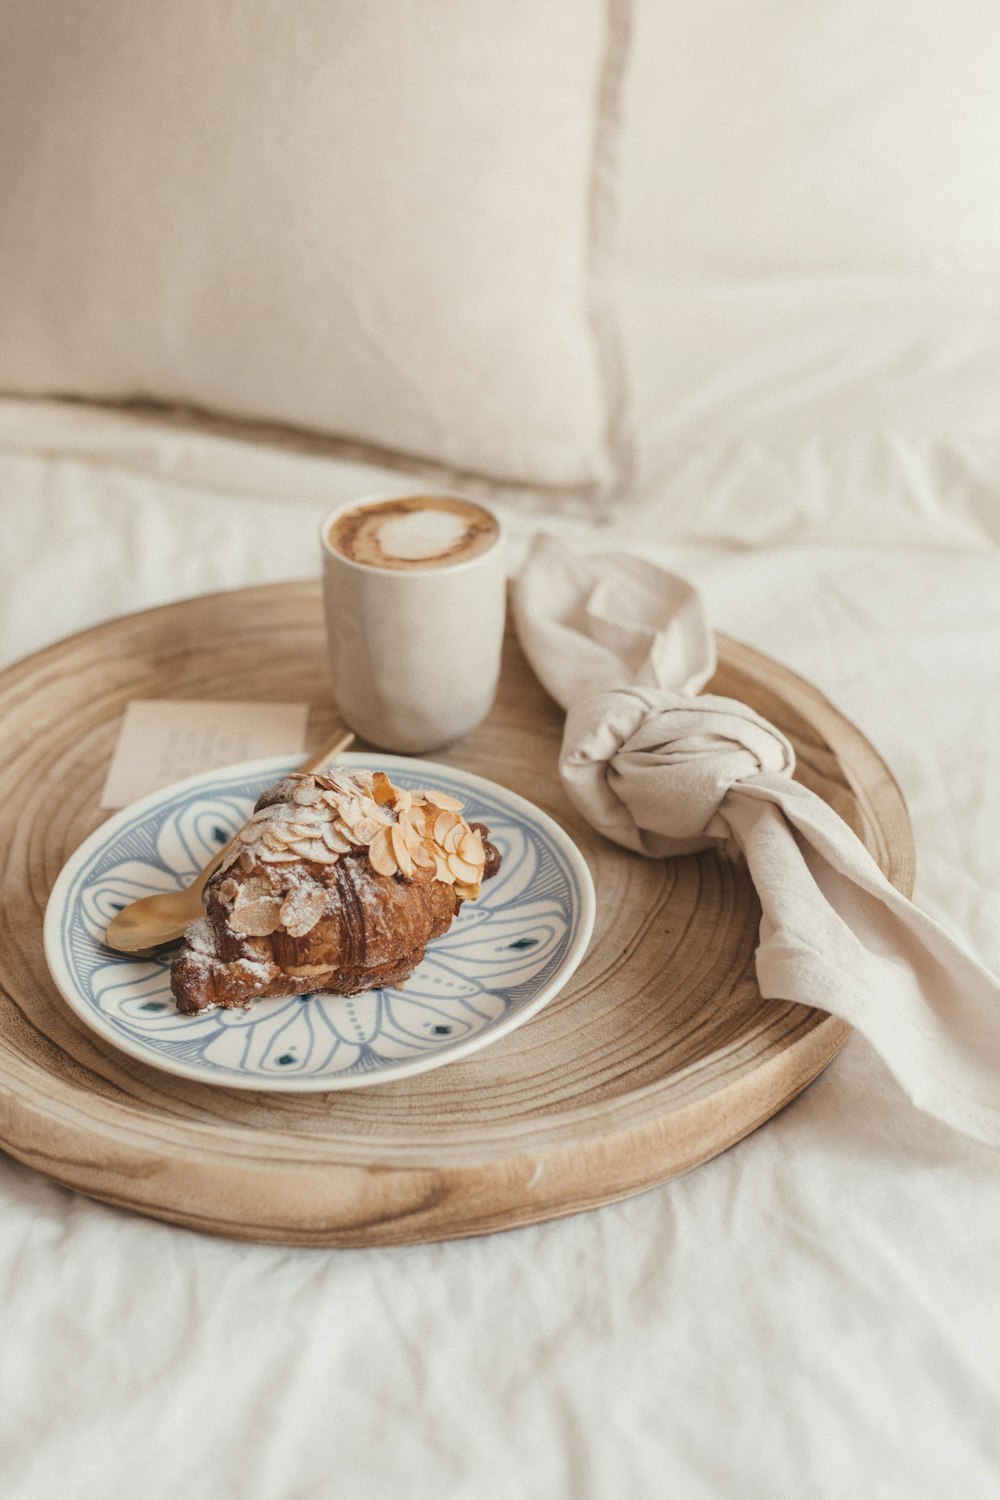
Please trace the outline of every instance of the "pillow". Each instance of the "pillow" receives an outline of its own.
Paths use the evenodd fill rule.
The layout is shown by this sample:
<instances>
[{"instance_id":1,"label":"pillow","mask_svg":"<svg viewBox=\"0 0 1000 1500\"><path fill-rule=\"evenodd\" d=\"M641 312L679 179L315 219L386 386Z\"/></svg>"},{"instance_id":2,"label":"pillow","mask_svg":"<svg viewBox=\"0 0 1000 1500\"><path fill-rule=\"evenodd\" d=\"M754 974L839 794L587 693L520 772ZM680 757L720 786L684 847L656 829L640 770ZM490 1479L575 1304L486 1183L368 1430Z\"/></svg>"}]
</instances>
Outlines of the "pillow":
<instances>
[{"instance_id":1,"label":"pillow","mask_svg":"<svg viewBox=\"0 0 1000 1500\"><path fill-rule=\"evenodd\" d=\"M499 478L597 492L610 478L603 381L592 292L595 102L604 53L604 10L599 0L436 0L257 0L172 0L166 5L122 5L119 0L6 0L0 20L0 390L24 394L54 393L117 401L146 398L330 433Z\"/></svg>"}]
</instances>

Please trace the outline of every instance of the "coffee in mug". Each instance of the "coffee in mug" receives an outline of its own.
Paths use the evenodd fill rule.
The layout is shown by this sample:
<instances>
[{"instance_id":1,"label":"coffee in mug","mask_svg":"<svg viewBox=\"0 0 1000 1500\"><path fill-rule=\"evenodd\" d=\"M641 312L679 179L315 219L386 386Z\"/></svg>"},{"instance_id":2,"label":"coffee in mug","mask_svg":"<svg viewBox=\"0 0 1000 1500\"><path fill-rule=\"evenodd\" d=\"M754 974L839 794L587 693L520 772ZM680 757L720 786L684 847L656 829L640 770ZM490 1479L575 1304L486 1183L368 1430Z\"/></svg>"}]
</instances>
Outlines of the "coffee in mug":
<instances>
[{"instance_id":1,"label":"coffee in mug","mask_svg":"<svg viewBox=\"0 0 1000 1500\"><path fill-rule=\"evenodd\" d=\"M490 710L498 681L505 612L506 574L501 523L490 509L459 495L377 495L343 505L325 520L321 532L328 645L336 700L345 723L370 743L387 750L414 754L444 746L472 730Z\"/></svg>"},{"instance_id":2,"label":"coffee in mug","mask_svg":"<svg viewBox=\"0 0 1000 1500\"><path fill-rule=\"evenodd\" d=\"M431 495L417 495L358 506L341 513L328 529L329 546L350 560L366 566L402 570L438 567L467 561L492 547L499 535L498 523L491 513L480 506L462 499Z\"/></svg>"}]
</instances>

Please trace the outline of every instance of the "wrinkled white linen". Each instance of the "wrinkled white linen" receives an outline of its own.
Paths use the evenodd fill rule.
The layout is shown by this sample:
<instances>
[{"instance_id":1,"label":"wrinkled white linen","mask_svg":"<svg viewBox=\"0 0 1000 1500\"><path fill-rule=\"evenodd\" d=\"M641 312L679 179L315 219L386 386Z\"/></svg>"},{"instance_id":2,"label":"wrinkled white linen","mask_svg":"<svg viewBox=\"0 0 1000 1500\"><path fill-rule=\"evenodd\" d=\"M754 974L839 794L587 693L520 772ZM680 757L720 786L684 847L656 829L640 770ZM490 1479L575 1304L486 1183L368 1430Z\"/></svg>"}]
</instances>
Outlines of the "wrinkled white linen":
<instances>
[{"instance_id":1,"label":"wrinkled white linen","mask_svg":"<svg viewBox=\"0 0 1000 1500\"><path fill-rule=\"evenodd\" d=\"M818 1006L851 1023L875 1046L916 1105L982 1142L1000 1147L1000 981L891 885L853 830L817 795L792 778L796 754L786 736L744 703L700 691L714 671L715 655L699 597L685 582L645 558L625 554L579 555L545 534L537 537L517 578L513 604L521 643L538 677L567 712L559 765L566 792L583 816L603 835L649 858L677 856L714 846L742 851L763 908L755 965L762 996Z\"/></svg>"},{"instance_id":2,"label":"wrinkled white linen","mask_svg":"<svg viewBox=\"0 0 1000 1500\"><path fill-rule=\"evenodd\" d=\"M649 1194L574 1219L465 1243L373 1251L323 1252L228 1244L94 1204L0 1157L0 1492L17 1500L329 1500L452 1500L662 1500L993 1500L1000 1461L1000 1305L994 1295L999 1220L996 1154L908 1108L897 1084L861 1038L854 1038L801 1098L731 1151ZM907 796L919 854L918 900L940 923L967 936L982 963L1000 969L1000 801L1000 561L995 554L800 548L749 553L667 548L662 559L699 584L714 624L787 662L834 698L884 753ZM109 421L104 444L50 436L47 453L0 450L0 640L6 660L112 614L196 592L317 572L315 526L329 504L371 482L364 472L302 459L288 468L259 448L201 447L196 474L190 434L145 432L146 462L121 440L126 420ZM562 524L559 530L601 548L639 539Z\"/></svg>"},{"instance_id":3,"label":"wrinkled white linen","mask_svg":"<svg viewBox=\"0 0 1000 1500\"><path fill-rule=\"evenodd\" d=\"M956 546L997 532L1000 450L995 414L1000 400L998 260L1000 253L1000 37L991 0L840 0L807 7L785 0L757 6L687 0L630 0L631 30L619 149L622 348L635 457L632 490L645 487L675 536L765 545L805 539L895 546L906 539Z\"/></svg>"}]
</instances>

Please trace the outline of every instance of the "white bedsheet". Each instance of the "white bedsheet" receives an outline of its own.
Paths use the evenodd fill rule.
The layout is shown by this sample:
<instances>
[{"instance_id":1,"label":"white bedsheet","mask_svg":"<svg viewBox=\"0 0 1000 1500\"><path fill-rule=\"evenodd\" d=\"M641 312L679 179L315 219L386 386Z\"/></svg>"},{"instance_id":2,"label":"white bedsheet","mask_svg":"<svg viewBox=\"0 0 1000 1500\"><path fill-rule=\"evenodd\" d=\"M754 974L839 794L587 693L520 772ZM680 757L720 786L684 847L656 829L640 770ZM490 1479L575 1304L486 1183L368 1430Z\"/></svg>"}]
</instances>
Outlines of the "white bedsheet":
<instances>
[{"instance_id":1,"label":"white bedsheet","mask_svg":"<svg viewBox=\"0 0 1000 1500\"><path fill-rule=\"evenodd\" d=\"M946 1500L994 1497L1000 1487L1000 1157L917 1115L864 1044L853 1040L807 1093L741 1145L683 1178L630 1201L562 1222L452 1245L332 1252L231 1245L97 1205L2 1157L0 1165L0 1493L14 1500L237 1497L248 1500L400 1496L788 1500ZM1000 561L997 554L804 547L752 553L659 549L704 587L717 624L806 673L862 726L890 762L908 797L919 854L918 899L940 920L962 930L982 960L1000 970ZM0 640L5 661L111 614L209 589L314 572L316 523L328 504L384 478L352 467L134 428L128 443L110 418L106 442L28 430L0 408Z\"/></svg>"}]
</instances>

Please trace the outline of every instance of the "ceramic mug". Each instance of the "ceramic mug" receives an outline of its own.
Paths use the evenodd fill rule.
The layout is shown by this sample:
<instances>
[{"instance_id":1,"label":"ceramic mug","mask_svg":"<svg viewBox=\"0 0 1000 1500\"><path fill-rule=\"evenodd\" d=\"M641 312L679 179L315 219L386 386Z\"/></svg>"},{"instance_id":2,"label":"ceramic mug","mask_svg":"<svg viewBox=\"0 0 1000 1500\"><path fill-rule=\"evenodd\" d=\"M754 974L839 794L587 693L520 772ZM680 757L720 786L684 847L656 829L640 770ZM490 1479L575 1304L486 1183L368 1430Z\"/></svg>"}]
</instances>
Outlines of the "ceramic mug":
<instances>
[{"instance_id":1,"label":"ceramic mug","mask_svg":"<svg viewBox=\"0 0 1000 1500\"><path fill-rule=\"evenodd\" d=\"M438 491L420 498L462 502L492 520L496 534L486 549L460 561L385 567L347 557L330 543L331 528L346 515L394 501L412 501L413 492L370 495L339 506L325 518L321 530L324 600L329 654L337 706L346 724L365 740L382 749L409 754L433 750L462 737L480 723L492 705L498 683L505 616L506 580L503 527L490 507Z\"/></svg>"}]
</instances>

